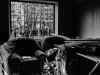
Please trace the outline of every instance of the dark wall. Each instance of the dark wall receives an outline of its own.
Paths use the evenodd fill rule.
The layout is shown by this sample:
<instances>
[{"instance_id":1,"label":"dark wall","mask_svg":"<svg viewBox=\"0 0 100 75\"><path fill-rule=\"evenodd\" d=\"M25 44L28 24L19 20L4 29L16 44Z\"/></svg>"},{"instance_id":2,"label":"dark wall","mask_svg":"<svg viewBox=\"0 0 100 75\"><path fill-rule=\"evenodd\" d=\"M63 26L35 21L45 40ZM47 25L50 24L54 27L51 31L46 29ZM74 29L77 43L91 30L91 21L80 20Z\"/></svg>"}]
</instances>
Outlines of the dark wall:
<instances>
[{"instance_id":1,"label":"dark wall","mask_svg":"<svg viewBox=\"0 0 100 75\"><path fill-rule=\"evenodd\" d=\"M62 1L62 0L59 2L59 24L58 22L59 26L59 30L58 28L59 32L59 34L62 35L69 37L72 37L70 38L74 37L79 36L79 14L78 16L79 13L77 11L77 4L75 0L66 0Z\"/></svg>"},{"instance_id":2,"label":"dark wall","mask_svg":"<svg viewBox=\"0 0 100 75\"><path fill-rule=\"evenodd\" d=\"M0 44L6 41L7 41L9 34L9 26L8 13L8 0L3 0L1 1L0 2L0 41L1 43Z\"/></svg>"},{"instance_id":3,"label":"dark wall","mask_svg":"<svg viewBox=\"0 0 100 75\"><path fill-rule=\"evenodd\" d=\"M75 37L74 38L78 36L81 37L80 34L82 31L82 18L83 18L85 13L87 12L85 11L91 10L89 11L94 12L96 10L100 10L100 0L62 0L57 2L59 2L59 14L58 29L59 31L57 32L61 35L63 35L71 38Z\"/></svg>"}]
</instances>

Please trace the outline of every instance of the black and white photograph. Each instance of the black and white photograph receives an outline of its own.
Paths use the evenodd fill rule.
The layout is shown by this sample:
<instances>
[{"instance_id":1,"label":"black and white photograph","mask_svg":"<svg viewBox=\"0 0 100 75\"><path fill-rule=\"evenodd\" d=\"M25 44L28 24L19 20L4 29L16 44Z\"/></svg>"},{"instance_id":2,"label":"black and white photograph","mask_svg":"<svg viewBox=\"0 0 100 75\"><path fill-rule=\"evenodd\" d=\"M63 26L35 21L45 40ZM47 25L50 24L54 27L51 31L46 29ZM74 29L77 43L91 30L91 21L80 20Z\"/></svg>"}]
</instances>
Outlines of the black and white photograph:
<instances>
[{"instance_id":1,"label":"black and white photograph","mask_svg":"<svg viewBox=\"0 0 100 75\"><path fill-rule=\"evenodd\" d=\"M100 0L1 0L0 3L0 75L100 75L100 23Z\"/></svg>"}]
</instances>

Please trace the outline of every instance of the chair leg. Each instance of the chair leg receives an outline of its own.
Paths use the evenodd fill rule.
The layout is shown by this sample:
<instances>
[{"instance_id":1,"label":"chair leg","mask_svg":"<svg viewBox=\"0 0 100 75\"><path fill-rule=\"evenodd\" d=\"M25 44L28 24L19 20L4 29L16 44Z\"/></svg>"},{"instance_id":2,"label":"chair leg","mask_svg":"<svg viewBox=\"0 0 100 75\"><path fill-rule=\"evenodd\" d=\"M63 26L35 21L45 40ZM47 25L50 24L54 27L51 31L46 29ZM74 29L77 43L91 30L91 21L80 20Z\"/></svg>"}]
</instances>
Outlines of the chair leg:
<instances>
[{"instance_id":1,"label":"chair leg","mask_svg":"<svg viewBox=\"0 0 100 75\"><path fill-rule=\"evenodd\" d=\"M97 63L90 73L87 75L91 75L98 66L100 63Z\"/></svg>"}]
</instances>

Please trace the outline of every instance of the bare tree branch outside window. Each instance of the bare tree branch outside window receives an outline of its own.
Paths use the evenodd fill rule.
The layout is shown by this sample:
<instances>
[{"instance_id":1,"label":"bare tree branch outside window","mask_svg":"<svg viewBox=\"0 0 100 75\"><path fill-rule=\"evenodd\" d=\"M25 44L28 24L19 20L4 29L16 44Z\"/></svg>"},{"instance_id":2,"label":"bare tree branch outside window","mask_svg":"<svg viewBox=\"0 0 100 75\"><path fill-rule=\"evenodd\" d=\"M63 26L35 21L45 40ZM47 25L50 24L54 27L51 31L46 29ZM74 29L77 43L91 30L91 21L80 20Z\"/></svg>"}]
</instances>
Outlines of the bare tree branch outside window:
<instances>
[{"instance_id":1,"label":"bare tree branch outside window","mask_svg":"<svg viewBox=\"0 0 100 75\"><path fill-rule=\"evenodd\" d=\"M33 3L23 2L19 2L11 1L11 31L15 31L16 35L16 37L35 37L33 36L41 37L42 35L42 37L52 34L50 33L54 33L54 5L50 4L42 3Z\"/></svg>"}]
</instances>

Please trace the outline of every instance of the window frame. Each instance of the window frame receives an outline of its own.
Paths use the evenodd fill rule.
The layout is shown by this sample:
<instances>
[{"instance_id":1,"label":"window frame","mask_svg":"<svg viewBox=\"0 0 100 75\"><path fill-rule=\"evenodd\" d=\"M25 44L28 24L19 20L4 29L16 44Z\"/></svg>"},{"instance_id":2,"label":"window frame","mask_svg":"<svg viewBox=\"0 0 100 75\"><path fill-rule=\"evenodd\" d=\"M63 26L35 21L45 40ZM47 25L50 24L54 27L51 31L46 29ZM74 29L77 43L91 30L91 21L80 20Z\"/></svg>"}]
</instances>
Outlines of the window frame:
<instances>
[{"instance_id":1,"label":"window frame","mask_svg":"<svg viewBox=\"0 0 100 75\"><path fill-rule=\"evenodd\" d=\"M34 1L30 0L31 1L23 0L18 1L20 0L12 0L9 2L9 35L11 35L12 29L12 25L11 21L12 23L11 18L11 3L12 1L15 2L21 2L26 3L24 2L29 3L36 3L45 4L49 4L54 5L53 16L54 14L53 19L53 30L55 34L55 4L58 2L54 2L44 1L38 1L32 0Z\"/></svg>"}]
</instances>

